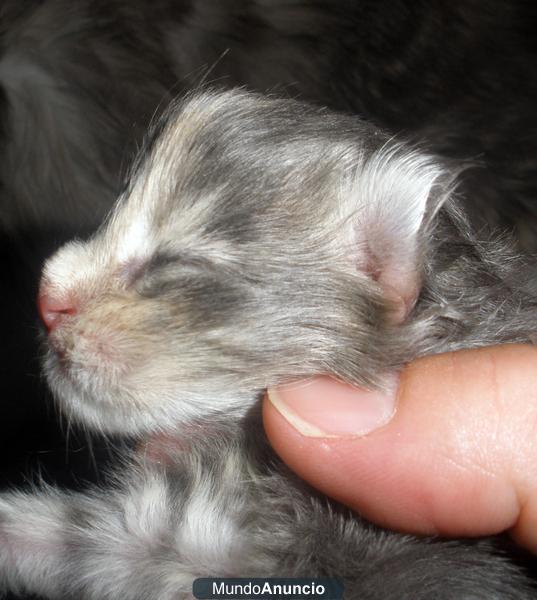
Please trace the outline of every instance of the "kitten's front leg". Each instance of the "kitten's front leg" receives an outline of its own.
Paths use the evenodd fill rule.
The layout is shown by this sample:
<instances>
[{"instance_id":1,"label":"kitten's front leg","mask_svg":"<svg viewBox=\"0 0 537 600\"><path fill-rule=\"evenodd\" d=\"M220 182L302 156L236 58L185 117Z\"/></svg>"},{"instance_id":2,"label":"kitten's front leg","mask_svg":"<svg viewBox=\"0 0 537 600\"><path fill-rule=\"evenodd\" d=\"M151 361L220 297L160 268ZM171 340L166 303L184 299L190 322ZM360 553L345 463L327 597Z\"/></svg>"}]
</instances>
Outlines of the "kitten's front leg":
<instances>
[{"instance_id":1,"label":"kitten's front leg","mask_svg":"<svg viewBox=\"0 0 537 600\"><path fill-rule=\"evenodd\" d=\"M192 564L185 564L177 547L178 541L173 521L177 505L170 500L164 477L155 474L121 489L84 494L63 492L48 488L35 493L13 492L0 494L0 586L3 592L35 593L53 599L71 598L97 600L114 599L137 600L189 598L194 573Z\"/></svg>"},{"instance_id":2,"label":"kitten's front leg","mask_svg":"<svg viewBox=\"0 0 537 600\"><path fill-rule=\"evenodd\" d=\"M35 495L18 492L4 493L0 495L0 589L3 593L10 591L21 593L32 592L43 594L52 598L58 597L62 588L62 578L65 574L66 564L64 554L64 533L66 522L66 507L69 496L61 496L52 490L46 492Z\"/></svg>"}]
</instances>

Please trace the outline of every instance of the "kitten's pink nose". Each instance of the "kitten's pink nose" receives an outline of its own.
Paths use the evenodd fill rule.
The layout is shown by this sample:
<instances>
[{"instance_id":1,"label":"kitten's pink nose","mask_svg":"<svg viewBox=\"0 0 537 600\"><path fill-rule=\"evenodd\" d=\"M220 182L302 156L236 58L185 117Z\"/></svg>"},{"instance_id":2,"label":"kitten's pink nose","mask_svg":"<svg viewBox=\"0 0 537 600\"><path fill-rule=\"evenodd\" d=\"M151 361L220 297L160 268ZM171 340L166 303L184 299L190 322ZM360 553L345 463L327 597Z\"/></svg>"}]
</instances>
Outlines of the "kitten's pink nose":
<instances>
[{"instance_id":1,"label":"kitten's pink nose","mask_svg":"<svg viewBox=\"0 0 537 600\"><path fill-rule=\"evenodd\" d=\"M41 318L48 331L51 332L59 323L65 315L72 315L76 313L76 309L73 302L55 297L43 290L41 290L38 297L38 311Z\"/></svg>"}]
</instances>

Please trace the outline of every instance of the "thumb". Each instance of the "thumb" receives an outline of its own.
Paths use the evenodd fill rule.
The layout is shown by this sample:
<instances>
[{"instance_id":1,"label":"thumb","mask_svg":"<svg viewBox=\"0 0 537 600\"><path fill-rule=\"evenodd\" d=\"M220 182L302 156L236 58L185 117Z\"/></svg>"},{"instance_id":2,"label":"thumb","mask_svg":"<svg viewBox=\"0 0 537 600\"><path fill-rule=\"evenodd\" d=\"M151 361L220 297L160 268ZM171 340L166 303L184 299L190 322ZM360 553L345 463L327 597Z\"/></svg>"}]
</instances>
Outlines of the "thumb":
<instances>
[{"instance_id":1,"label":"thumb","mask_svg":"<svg viewBox=\"0 0 537 600\"><path fill-rule=\"evenodd\" d=\"M270 390L264 405L264 420L267 434L276 451L289 466L314 486L384 527L421 534L472 536L493 534L509 529L520 543L537 552L537 349L530 346L507 345L446 354L417 360L403 370L393 393L368 392L321 376L303 384Z\"/></svg>"}]
</instances>

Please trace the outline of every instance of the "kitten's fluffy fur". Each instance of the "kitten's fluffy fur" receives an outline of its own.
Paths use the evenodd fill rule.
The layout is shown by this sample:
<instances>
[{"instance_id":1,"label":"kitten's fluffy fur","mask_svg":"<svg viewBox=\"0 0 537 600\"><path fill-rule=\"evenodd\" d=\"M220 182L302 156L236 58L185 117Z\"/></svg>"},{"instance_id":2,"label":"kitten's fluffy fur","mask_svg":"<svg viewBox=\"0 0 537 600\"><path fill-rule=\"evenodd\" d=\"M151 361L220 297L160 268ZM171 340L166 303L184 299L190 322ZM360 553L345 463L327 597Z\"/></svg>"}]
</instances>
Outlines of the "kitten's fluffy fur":
<instances>
[{"instance_id":1,"label":"kitten's fluffy fur","mask_svg":"<svg viewBox=\"0 0 537 600\"><path fill-rule=\"evenodd\" d=\"M416 355L498 342L532 340L537 303L519 260L497 241L476 241L453 195L453 172L428 155L397 142L358 119L320 111L294 101L274 100L235 91L201 94L173 107L156 129L110 219L89 243L70 243L46 264L41 292L68 308L50 332L45 370L63 411L96 428L134 433L161 431L176 436L177 443L162 441L157 460L142 452L122 468L109 488L71 495L54 489L0 495L0 571L5 587L39 593L51 598L146 599L189 598L193 577L205 575L337 575L345 577L346 598L389 599L532 598L535 591L518 569L494 550L494 542L422 540L380 530L312 492L287 472L264 443L256 402L263 386L323 371L359 384L382 385L391 370Z\"/></svg>"}]
</instances>

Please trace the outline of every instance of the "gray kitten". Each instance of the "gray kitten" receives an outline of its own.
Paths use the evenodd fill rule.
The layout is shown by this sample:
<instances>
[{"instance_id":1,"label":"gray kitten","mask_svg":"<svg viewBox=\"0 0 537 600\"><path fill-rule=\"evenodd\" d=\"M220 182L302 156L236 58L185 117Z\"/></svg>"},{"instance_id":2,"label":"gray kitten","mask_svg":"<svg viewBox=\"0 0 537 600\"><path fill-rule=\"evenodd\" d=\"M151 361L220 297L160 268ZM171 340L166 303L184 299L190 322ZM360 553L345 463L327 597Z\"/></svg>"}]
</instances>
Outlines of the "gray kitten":
<instances>
[{"instance_id":1,"label":"gray kitten","mask_svg":"<svg viewBox=\"0 0 537 600\"><path fill-rule=\"evenodd\" d=\"M419 355L509 341L530 342L535 330L536 300L526 266L501 241L475 239L453 195L457 170L353 117L327 112L290 100L277 100L237 91L198 94L172 107L157 126L133 169L129 184L103 228L88 243L70 242L45 264L39 307L48 332L45 372L63 413L101 431L160 437L158 456L138 452L120 467L109 487L74 494L50 489L0 495L0 572L5 588L62 598L157 600L191 597L192 580L199 576L344 576L346 599L447 598L533 598L536 592L521 570L496 551L494 540L469 542L420 539L380 530L310 490L283 467L266 445L258 413L258 399L264 387L323 372L358 385L383 387L397 367Z\"/></svg>"}]
</instances>

